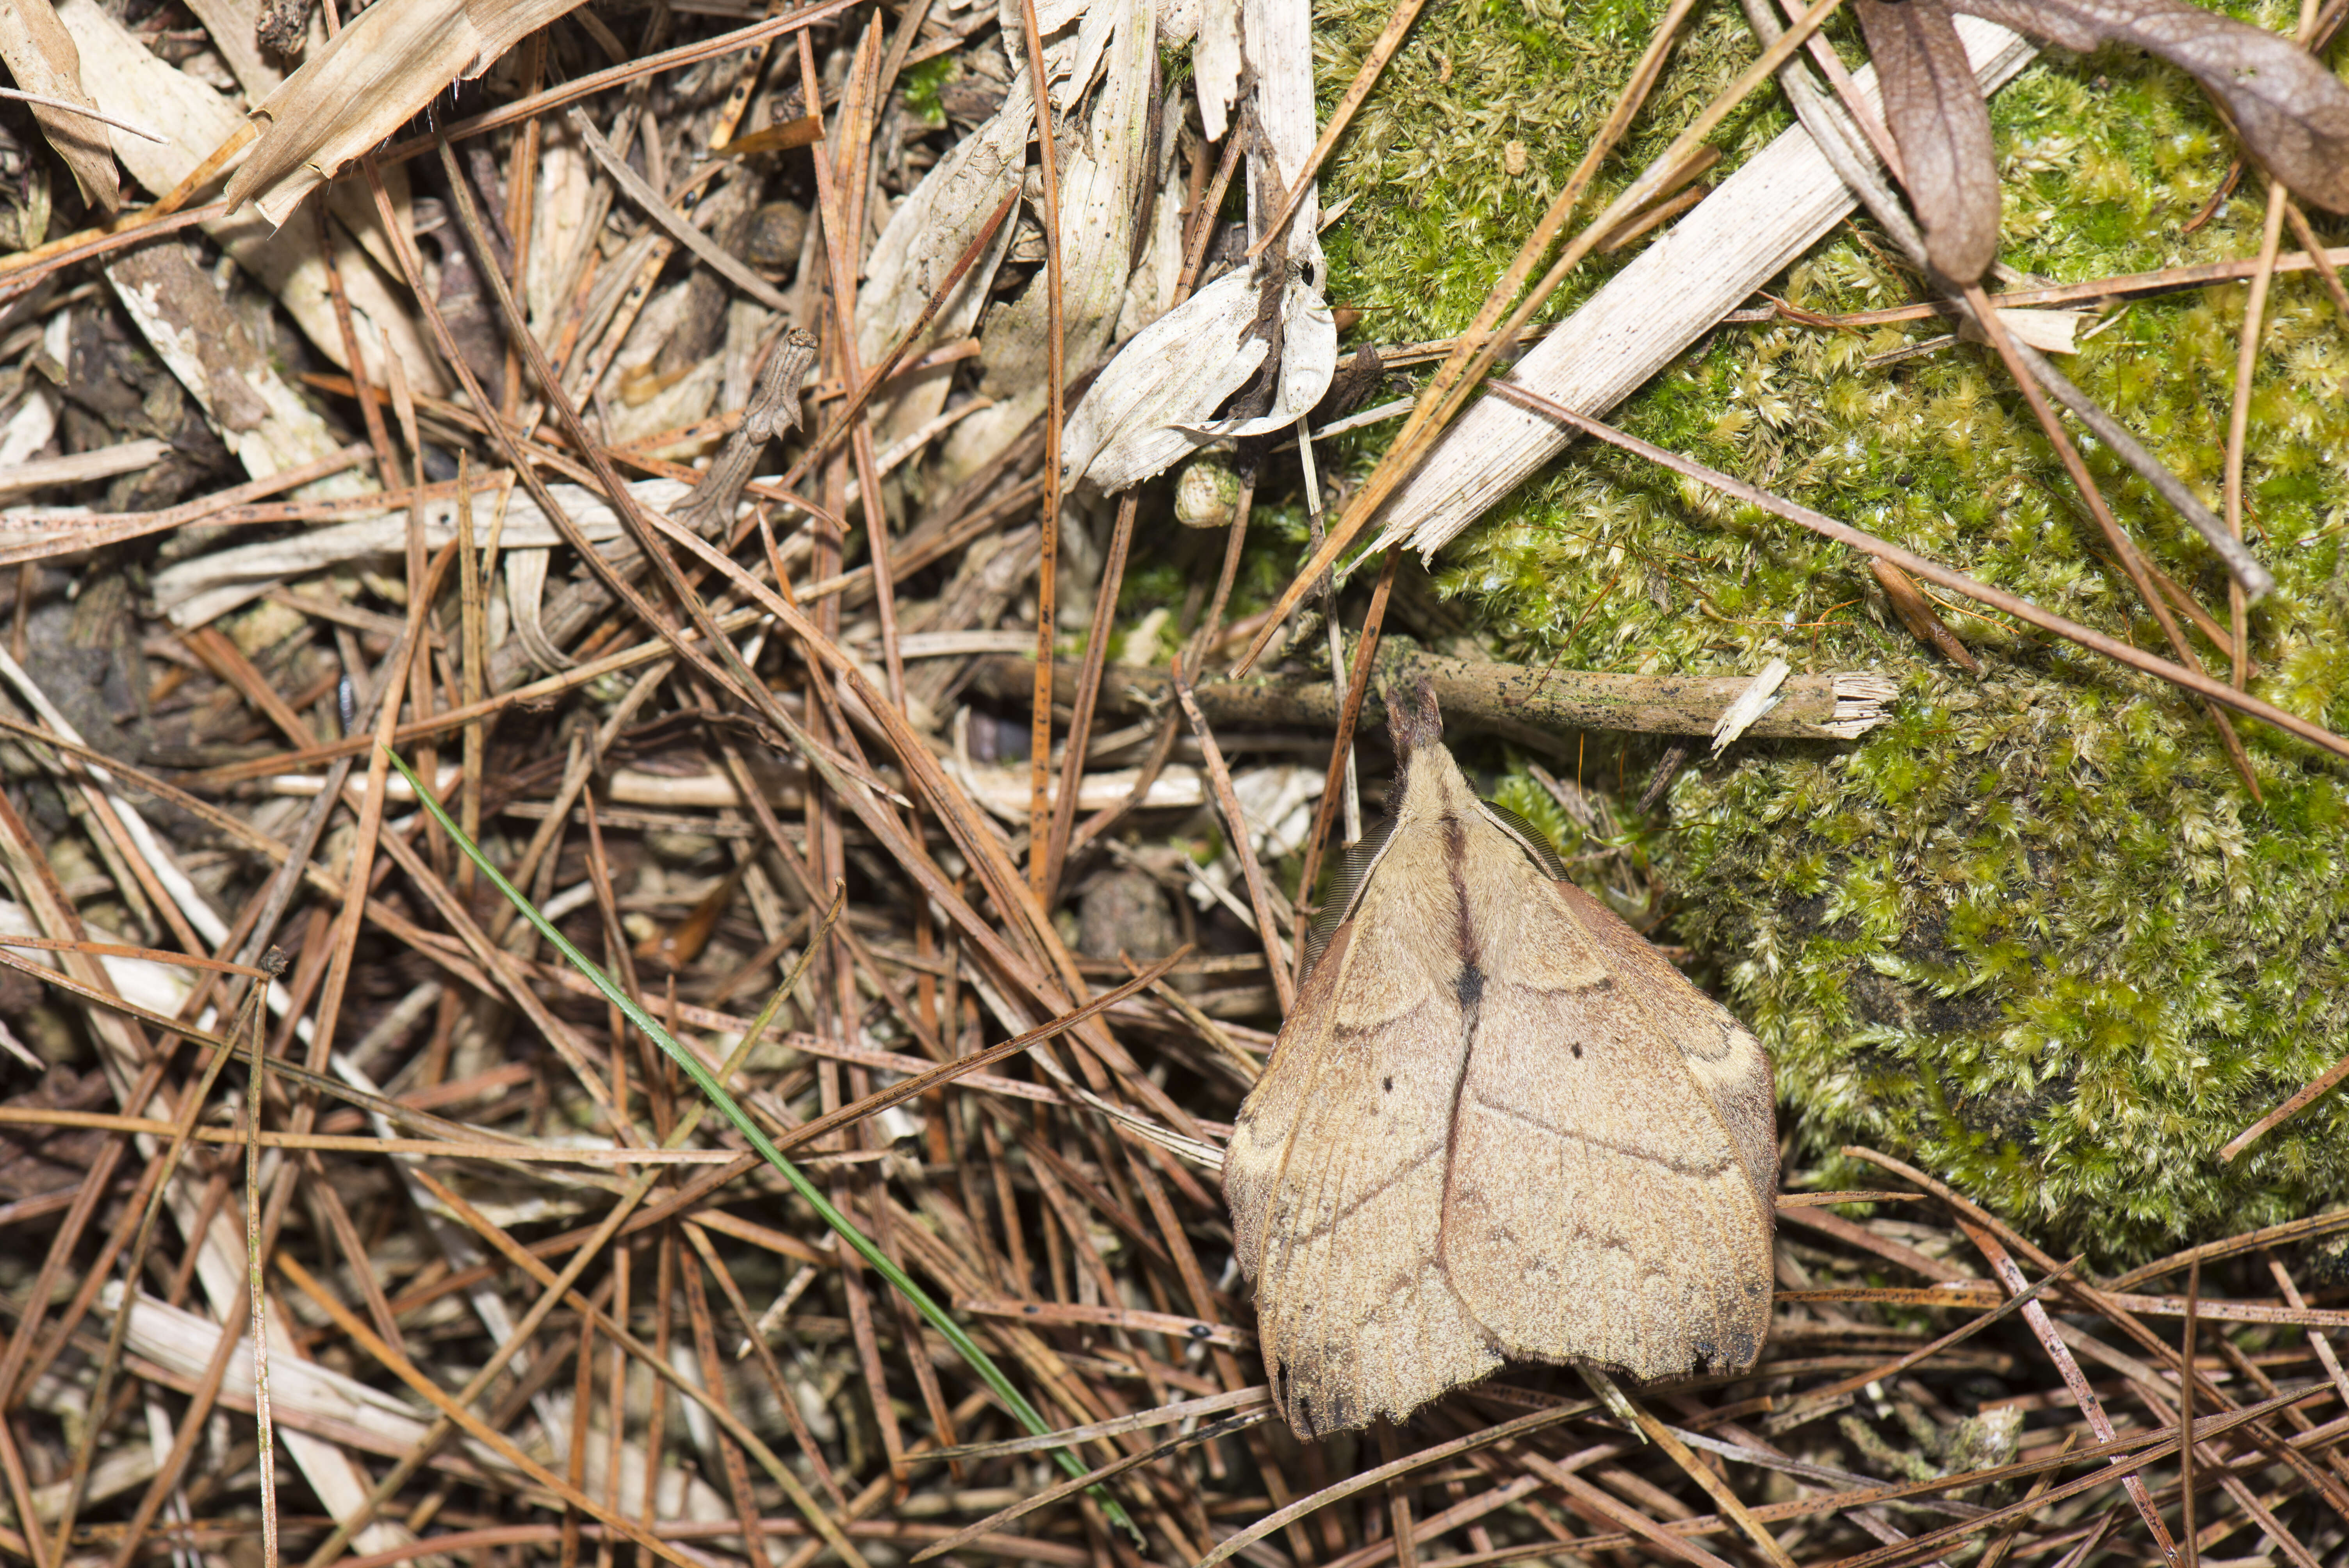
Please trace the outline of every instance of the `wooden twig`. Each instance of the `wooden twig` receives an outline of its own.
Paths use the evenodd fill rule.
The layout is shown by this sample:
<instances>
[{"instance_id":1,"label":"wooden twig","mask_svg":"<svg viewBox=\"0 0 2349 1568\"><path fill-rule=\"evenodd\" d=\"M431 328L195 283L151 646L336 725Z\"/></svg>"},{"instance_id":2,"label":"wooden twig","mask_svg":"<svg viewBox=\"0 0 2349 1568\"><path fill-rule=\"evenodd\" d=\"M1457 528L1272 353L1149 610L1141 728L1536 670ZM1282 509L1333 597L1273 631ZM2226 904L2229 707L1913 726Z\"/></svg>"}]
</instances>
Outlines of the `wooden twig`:
<instances>
[{"instance_id":1,"label":"wooden twig","mask_svg":"<svg viewBox=\"0 0 2349 1568\"><path fill-rule=\"evenodd\" d=\"M1425 676L1433 686L1448 722L1547 744L1578 729L1709 736L1723 711L1748 682L1737 677L1641 676L1475 661L1430 654L1400 638L1382 638L1372 644L1359 714L1361 723L1382 723L1385 710L1376 686ZM1793 676L1781 689L1781 702L1746 731L1758 737L1820 740L1849 739L1885 721L1892 695L1879 677L1848 674ZM1345 708L1327 681L1253 676L1201 682L1192 688L1206 715L1216 724L1335 729ZM1147 713L1172 697L1173 676L1165 669L1112 665L1102 671L1100 702L1111 712ZM1024 695L1030 670L1024 658L997 654L979 661L978 688L1004 698ZM1055 678L1054 701L1067 702L1075 687L1065 672Z\"/></svg>"}]
</instances>

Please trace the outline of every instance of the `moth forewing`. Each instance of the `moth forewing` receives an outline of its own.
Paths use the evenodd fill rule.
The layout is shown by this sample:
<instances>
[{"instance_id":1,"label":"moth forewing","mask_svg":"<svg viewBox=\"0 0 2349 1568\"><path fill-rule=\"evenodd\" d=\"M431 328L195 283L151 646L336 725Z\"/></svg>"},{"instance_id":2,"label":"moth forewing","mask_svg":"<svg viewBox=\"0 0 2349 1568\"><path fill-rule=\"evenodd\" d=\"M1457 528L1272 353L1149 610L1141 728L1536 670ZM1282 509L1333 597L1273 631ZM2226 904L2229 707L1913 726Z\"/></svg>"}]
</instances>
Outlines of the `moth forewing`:
<instances>
[{"instance_id":1,"label":"moth forewing","mask_svg":"<svg viewBox=\"0 0 2349 1568\"><path fill-rule=\"evenodd\" d=\"M1560 882L1557 891L1599 945L1610 970L1621 977L1630 996L1659 1033L1676 1044L1698 1087L1731 1134L1765 1225L1775 1220L1778 1157L1772 1072L1766 1053L1751 1031L1691 982L1658 950L1601 903L1572 883Z\"/></svg>"},{"instance_id":2,"label":"moth forewing","mask_svg":"<svg viewBox=\"0 0 2349 1568\"><path fill-rule=\"evenodd\" d=\"M1564 882L1568 874L1554 848L1537 828L1525 818L1492 801L1479 800L1477 806L1482 814L1518 846L1547 877L1554 881Z\"/></svg>"},{"instance_id":3,"label":"moth forewing","mask_svg":"<svg viewBox=\"0 0 2349 1568\"><path fill-rule=\"evenodd\" d=\"M1282 1028L1264 1071L1245 1100L1225 1154L1223 1181L1232 1213L1236 1254L1251 1280L1261 1275L1274 1189L1284 1169L1305 1090L1320 1061L1334 1016L1333 994L1344 968L1351 931L1350 922L1340 924L1305 979L1296 1006Z\"/></svg>"},{"instance_id":4,"label":"moth forewing","mask_svg":"<svg viewBox=\"0 0 2349 1568\"><path fill-rule=\"evenodd\" d=\"M1500 1365L1500 1356L1445 1282L1439 1259L1449 1104L1467 1047L1450 992L1429 993L1397 954L1399 880L1389 872L1374 882L1308 981L1264 1074L1244 1105L1226 1156L1225 1181L1239 1260L1257 1284L1257 1326L1268 1377L1294 1430L1309 1437L1402 1413ZM1401 834L1389 857L1410 851Z\"/></svg>"},{"instance_id":5,"label":"moth forewing","mask_svg":"<svg viewBox=\"0 0 2349 1568\"><path fill-rule=\"evenodd\" d=\"M1626 967L1617 944L1596 934L1587 917L1595 901L1541 874L1495 830L1466 880L1474 918L1491 953L1476 1034L1454 1124L1444 1230L1446 1273L1478 1320L1513 1357L1599 1361L1647 1379L1753 1362L1767 1328L1770 1212L1756 1202L1741 1142L1675 1040L1646 1002L1659 977ZM1674 971L1670 981L1703 999Z\"/></svg>"}]
</instances>

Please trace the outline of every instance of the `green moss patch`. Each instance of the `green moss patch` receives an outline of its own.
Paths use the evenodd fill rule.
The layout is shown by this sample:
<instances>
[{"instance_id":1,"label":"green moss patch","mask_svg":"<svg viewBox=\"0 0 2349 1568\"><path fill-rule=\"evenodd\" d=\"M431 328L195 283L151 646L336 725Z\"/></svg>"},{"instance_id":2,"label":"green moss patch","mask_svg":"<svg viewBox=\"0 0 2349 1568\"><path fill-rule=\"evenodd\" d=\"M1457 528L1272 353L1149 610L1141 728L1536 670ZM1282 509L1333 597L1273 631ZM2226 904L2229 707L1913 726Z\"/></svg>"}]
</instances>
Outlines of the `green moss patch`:
<instances>
[{"instance_id":1,"label":"green moss patch","mask_svg":"<svg viewBox=\"0 0 2349 1568\"><path fill-rule=\"evenodd\" d=\"M1976 681L1917 646L1853 555L1623 456L1580 445L1454 544L1435 564L1444 591L1481 608L1500 656L1599 670L1740 674L1779 654L1802 669L1879 669L1902 680L1897 720L1853 747L1752 744L1682 776L1654 854L1678 900L1674 929L1720 967L1728 998L1773 1048L1791 1123L1814 1158L1861 1140L1914 1158L2047 1239L2115 1262L2349 1198L2349 1103L2331 1096L2228 1165L2216 1150L2349 1047L2349 768L2261 727L2240 725L2265 799L2251 801L2199 702L1958 603L1944 616L1986 663ZM1872 367L1869 358L1942 331L1929 321L1852 334L1777 324L1721 327L1617 412L1627 428L2153 651L2165 647L2012 386L1981 349L1961 345ZM1365 341L1435 336L1462 327L1603 116L1661 6L1458 3L1425 16L1334 163L1328 200L1356 199L1330 246L1332 298L1366 309ZM2004 264L2064 282L2254 254L2265 191L2255 175L2198 232L2181 232L2225 178L2234 144L2191 81L2138 54L2044 57L1992 101L2004 172ZM2349 331L2311 277L2277 280L2252 407L2247 489L2252 541L2282 585L2251 617L2259 696L2341 730L2349 721ZM2065 362L2068 373L2217 505L2244 287L2138 301ZM1626 181L1753 51L1737 11L1704 10L1609 181ZM1920 297L1864 219L1840 228L1780 281L1786 299L1833 315ZM2225 624L2225 578L2201 542L2091 442L2087 455L2123 521L2157 564ZM1334 98L1387 12L1370 1L1323 8L1322 82ZM1724 171L1786 123L1775 94L1723 128ZM2297 15L2262 5L2235 14L2275 28ZM1603 265L1577 279L1553 315L1604 280ZM1525 174L1506 172L1509 140L1530 150Z\"/></svg>"}]
</instances>

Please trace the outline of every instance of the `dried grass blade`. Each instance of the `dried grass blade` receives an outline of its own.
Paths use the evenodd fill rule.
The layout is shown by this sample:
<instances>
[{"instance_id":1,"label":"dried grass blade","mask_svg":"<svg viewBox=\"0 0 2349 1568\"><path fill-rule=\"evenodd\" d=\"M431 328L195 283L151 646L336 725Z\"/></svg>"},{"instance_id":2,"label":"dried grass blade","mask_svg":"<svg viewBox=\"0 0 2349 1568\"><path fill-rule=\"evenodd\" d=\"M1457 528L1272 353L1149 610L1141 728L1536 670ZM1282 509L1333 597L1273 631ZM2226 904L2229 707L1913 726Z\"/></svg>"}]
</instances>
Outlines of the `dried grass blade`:
<instances>
[{"instance_id":1,"label":"dried grass blade","mask_svg":"<svg viewBox=\"0 0 2349 1568\"><path fill-rule=\"evenodd\" d=\"M2287 193L2282 181L2270 181L2257 268L2252 275L2240 329L2224 459L2223 477L2225 520L2229 534L2239 542L2244 536L2243 475L2252 387L2258 363L2269 291L2281 242ZM2247 688L2250 668L2249 600L2241 583L2230 583L2231 685L2239 690Z\"/></svg>"},{"instance_id":2,"label":"dried grass blade","mask_svg":"<svg viewBox=\"0 0 2349 1568\"><path fill-rule=\"evenodd\" d=\"M2023 1308L2028 1324L2058 1370L2085 1418L2100 1440L2111 1441L2117 1434L2101 1403L2043 1305L2033 1302ZM2123 1478L2124 1486L2164 1560L2176 1560L2178 1550L2140 1476L2133 1472ZM2019 1295L2027 1287L2014 1261L1988 1232L1972 1224L1961 1214L1958 1222L2009 1290Z\"/></svg>"},{"instance_id":3,"label":"dried grass blade","mask_svg":"<svg viewBox=\"0 0 2349 1568\"><path fill-rule=\"evenodd\" d=\"M924 1563L967 1544L1030 1512L1166 1456L1250 1428L1271 1418L1277 1413L1268 1408L1227 1417L1186 1434L1180 1435L1038 1491L938 1542L930 1544L913 1556L911 1562Z\"/></svg>"},{"instance_id":4,"label":"dried grass blade","mask_svg":"<svg viewBox=\"0 0 2349 1568\"><path fill-rule=\"evenodd\" d=\"M275 1446L268 1380L267 1296L264 1277L264 1228L261 1183L260 1124L267 1106L265 1034L261 1008L254 1008L250 1026L250 1078L244 1111L245 1229L250 1303L247 1313L252 1333L261 1519L263 1568L279 1568L279 1519L274 1460ZM128 1282L120 1319L128 1323L136 1275ZM57 1568L62 1568L65 1540L61 1532ZM200 1109L200 1102L191 1098L190 1109Z\"/></svg>"},{"instance_id":5,"label":"dried grass blade","mask_svg":"<svg viewBox=\"0 0 2349 1568\"><path fill-rule=\"evenodd\" d=\"M1197 703L1187 676L1178 662L1174 677L1174 691L1202 748L1204 764L1230 838L1229 846L1244 874L1255 923L1284 1018L1294 1009L1296 991L1254 844L1250 826L1230 781L1229 773L1214 734Z\"/></svg>"},{"instance_id":6,"label":"dried grass blade","mask_svg":"<svg viewBox=\"0 0 2349 1568\"><path fill-rule=\"evenodd\" d=\"M1048 890L1051 813L1048 779L1052 723L1051 700L1056 607L1056 583L1066 390L1064 294L1065 278L1061 242L1061 194L1048 74L1034 0L1019 0L1019 14L1036 122L1046 253L1048 377L1044 434L1044 501L1040 518L1041 551L1037 577L1037 648L1031 724L1029 886L1040 908Z\"/></svg>"},{"instance_id":7,"label":"dried grass blade","mask_svg":"<svg viewBox=\"0 0 2349 1568\"><path fill-rule=\"evenodd\" d=\"M442 1412L445 1417L539 1485L677 1568L707 1568L640 1524L568 1485L564 1479L535 1461L496 1428L445 1391L410 1360L388 1346L290 1255L280 1253L274 1260L279 1271L351 1341Z\"/></svg>"},{"instance_id":8,"label":"dried grass blade","mask_svg":"<svg viewBox=\"0 0 2349 1568\"><path fill-rule=\"evenodd\" d=\"M1388 19L1342 98L1333 109L1292 186L1247 254L1251 263L1285 234L1292 218L1324 163L1419 15L1426 0L1396 0Z\"/></svg>"},{"instance_id":9,"label":"dried grass blade","mask_svg":"<svg viewBox=\"0 0 2349 1568\"><path fill-rule=\"evenodd\" d=\"M778 1150L792 1149L816 1140L953 1080L1040 1045L1155 984L1192 951L1185 944L1128 982L1040 1026L980 1051L951 1059L801 1125L777 1141Z\"/></svg>"},{"instance_id":10,"label":"dried grass blade","mask_svg":"<svg viewBox=\"0 0 2349 1568\"><path fill-rule=\"evenodd\" d=\"M748 296L779 313L790 313L791 298L770 284L677 210L612 149L582 111L574 107L566 114L570 127L608 177L660 230Z\"/></svg>"},{"instance_id":11,"label":"dried grass blade","mask_svg":"<svg viewBox=\"0 0 2349 1568\"><path fill-rule=\"evenodd\" d=\"M1398 552L1390 549L1374 586L1348 675L1338 725L1311 833L1307 842L1298 888L1292 903L1299 915L1290 939L1299 961L1291 978L1294 985L1303 985L1302 962L1306 951L1307 903L1313 897L1330 830L1337 811L1340 783L1353 758L1352 738L1379 647L1381 629L1400 557Z\"/></svg>"},{"instance_id":12,"label":"dried grass blade","mask_svg":"<svg viewBox=\"0 0 2349 1568\"><path fill-rule=\"evenodd\" d=\"M577 1237L570 1258L502 1344L460 1391L459 1402L470 1403L500 1374L513 1352L525 1345L608 1241L649 1222L647 1216L633 1212L656 1183L657 1171L640 1171L601 1220ZM306 1568L325 1568L426 1461L454 1428L450 1420L438 1421L377 1485L353 1518L340 1521L311 1555ZM756 1025L744 1032L720 1076L730 1076L760 1037L785 992L779 991ZM698 1104L685 1113L667 1141L669 1147L679 1147L695 1133L707 1108ZM710 1181L710 1191L727 1175L749 1167L739 1162L721 1169ZM831 919L836 917L842 900L836 889ZM466 1278L448 1287L454 1290L474 1282ZM473 1278L486 1278L490 1271L485 1264ZM854 1551L843 1550L843 1558L854 1562ZM451 1202L452 1212L466 1212L462 1205ZM803 954L795 979L809 960ZM656 1373L667 1367L666 1360L658 1360ZM812 939L810 954L822 936Z\"/></svg>"},{"instance_id":13,"label":"dried grass blade","mask_svg":"<svg viewBox=\"0 0 2349 1568\"><path fill-rule=\"evenodd\" d=\"M1914 1200L1924 1196L1919 1191L1853 1190L1846 1191L1777 1194L1775 1205L1780 1210Z\"/></svg>"},{"instance_id":14,"label":"dried grass blade","mask_svg":"<svg viewBox=\"0 0 2349 1568\"><path fill-rule=\"evenodd\" d=\"M148 1253L171 1184L219 1075L235 1050L235 1043L248 1032L256 1042L261 1037L263 987L250 987L241 1011L222 1037L199 1081L187 1093L180 1115L169 1129L170 1142L154 1157L155 1173L146 1182L148 1195L130 1249L128 1279L134 1284L144 1275ZM92 1420L76 1449L66 1500L57 1514L60 1563L82 1501L103 1422ZM109 1410L112 1398L112 1382L120 1368L130 1315L127 1304L110 1326L107 1348L98 1364L88 1407L93 1412ZM42 1561L37 1527L28 1523L28 1541L35 1548L35 1562ZM266 973L273 976L285 969L283 958L273 950L270 955L276 965ZM249 1099L257 1108L259 1095ZM158 1020L170 1029L171 1020Z\"/></svg>"},{"instance_id":15,"label":"dried grass blade","mask_svg":"<svg viewBox=\"0 0 2349 1568\"><path fill-rule=\"evenodd\" d=\"M2297 202L2286 200L2286 215L2296 240L2302 247L2302 255L2322 256L2325 249L2315 234L2304 212ZM2319 264L2312 268L2344 320L2349 320L2349 287L2345 287L2338 272L2331 265Z\"/></svg>"},{"instance_id":16,"label":"dried grass blade","mask_svg":"<svg viewBox=\"0 0 2349 1568\"><path fill-rule=\"evenodd\" d=\"M1140 502L1139 490L1130 490L1121 496L1107 558L1094 596L1094 609L1072 708L1072 718L1066 741L1059 792L1053 803L1047 849L1041 900L1048 908L1054 903L1070 842L1110 638Z\"/></svg>"},{"instance_id":17,"label":"dried grass blade","mask_svg":"<svg viewBox=\"0 0 2349 1568\"><path fill-rule=\"evenodd\" d=\"M1769 1562L1780 1568L1794 1568L1793 1560L1775 1537L1755 1520L1724 1479L1704 1465L1671 1429L1640 1404L1611 1385L1605 1373L1584 1367L1584 1377L1613 1389L1614 1398L1609 1402L1630 1413L1640 1431L1668 1455L1708 1495Z\"/></svg>"},{"instance_id":18,"label":"dried grass blade","mask_svg":"<svg viewBox=\"0 0 2349 1568\"><path fill-rule=\"evenodd\" d=\"M2319 1361L2340 1392L2345 1407L2349 1407L2349 1372L2345 1372L2330 1342L2322 1332L2311 1328L2308 1340ZM2282 1262L2271 1258L2269 1266L2288 1305L2296 1310L2304 1308L2305 1303Z\"/></svg>"},{"instance_id":19,"label":"dried grass blade","mask_svg":"<svg viewBox=\"0 0 2349 1568\"><path fill-rule=\"evenodd\" d=\"M2011 1549L2022 1528L2019 1519L1993 1541L1975 1564L1975 1568L1998 1568ZM2043 1497L2053 1481L2055 1471L2051 1468L2033 1480L2023 1501L2026 1503L2035 1503ZM2060 1460L2076 1445L2076 1433L2065 1437L2057 1456Z\"/></svg>"},{"instance_id":20,"label":"dried grass blade","mask_svg":"<svg viewBox=\"0 0 2349 1568\"><path fill-rule=\"evenodd\" d=\"M2077 449L2054 416L2037 378L2033 377L2003 318L1991 307L1978 283L1968 283L1962 291L1972 314L2020 389L2142 601L2154 614L2180 666L2198 667L2188 639L2154 583L2149 563L2116 518ZM2262 794L2243 742L2214 702L2204 704L2222 747L2255 803L2261 801ZM2238 677L2242 673L2247 636L2240 611L2245 602L2240 583L2230 585L2230 599L2237 608L2234 650ZM2239 677L2233 684L2239 691L2244 683Z\"/></svg>"},{"instance_id":21,"label":"dried grass blade","mask_svg":"<svg viewBox=\"0 0 2349 1568\"><path fill-rule=\"evenodd\" d=\"M2194 1447L2191 1441L2194 1380L2191 1372L2195 1359L2200 1275L2199 1262L2190 1265L2187 1311L2182 1332L2178 1430L2179 1442L2180 1537L2186 1568L2199 1568L2199 1556L2196 1527Z\"/></svg>"},{"instance_id":22,"label":"dried grass blade","mask_svg":"<svg viewBox=\"0 0 2349 1568\"><path fill-rule=\"evenodd\" d=\"M2044 1275L2018 1294L2013 1295L1993 1309L1909 1353L1857 1376L1803 1392L1783 1414L1795 1418L1815 1406L1821 1414L1837 1399L1879 1381L1889 1378L1926 1362L2036 1301L2044 1292L2075 1272L2082 1259L2076 1257L2058 1270Z\"/></svg>"},{"instance_id":23,"label":"dried grass blade","mask_svg":"<svg viewBox=\"0 0 2349 1568\"><path fill-rule=\"evenodd\" d=\"M1226 1393L1184 1400L1103 1421L1041 1435L934 1450L928 1456L941 1460L983 1460L1039 1451L1123 1434L1201 1416L1215 1414L1268 1400L1268 1389L1261 1384Z\"/></svg>"},{"instance_id":24,"label":"dried grass blade","mask_svg":"<svg viewBox=\"0 0 2349 1568\"><path fill-rule=\"evenodd\" d=\"M818 3L759 20L736 30L626 62L563 83L388 147L377 155L384 167L404 161L430 150L440 135L455 142L536 119L543 115L644 78L757 47L778 37L825 22L865 2L862 0L822 0Z\"/></svg>"}]
</instances>

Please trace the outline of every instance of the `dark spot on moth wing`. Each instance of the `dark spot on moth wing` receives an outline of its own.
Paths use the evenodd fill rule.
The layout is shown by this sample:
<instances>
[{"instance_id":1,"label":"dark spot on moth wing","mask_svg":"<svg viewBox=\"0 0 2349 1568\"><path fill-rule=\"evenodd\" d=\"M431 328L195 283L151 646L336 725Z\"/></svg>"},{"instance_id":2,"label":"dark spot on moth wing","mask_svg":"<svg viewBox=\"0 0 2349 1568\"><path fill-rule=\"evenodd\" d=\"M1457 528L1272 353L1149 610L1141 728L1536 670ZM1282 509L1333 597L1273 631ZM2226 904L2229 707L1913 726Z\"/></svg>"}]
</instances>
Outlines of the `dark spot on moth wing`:
<instances>
[{"instance_id":1,"label":"dark spot on moth wing","mask_svg":"<svg viewBox=\"0 0 2349 1568\"><path fill-rule=\"evenodd\" d=\"M1475 1006L1481 999L1485 987L1485 976L1483 971L1474 964L1464 965L1455 982L1455 995L1460 1005L1464 1009Z\"/></svg>"},{"instance_id":2,"label":"dark spot on moth wing","mask_svg":"<svg viewBox=\"0 0 2349 1568\"><path fill-rule=\"evenodd\" d=\"M1581 1058L1584 1053L1582 1045L1578 1042L1571 1043L1570 1048L1572 1056L1578 1059Z\"/></svg>"},{"instance_id":3,"label":"dark spot on moth wing","mask_svg":"<svg viewBox=\"0 0 2349 1568\"><path fill-rule=\"evenodd\" d=\"M1391 1093L1394 1086L1392 1077L1384 1077L1382 1083L1382 1091Z\"/></svg>"}]
</instances>

